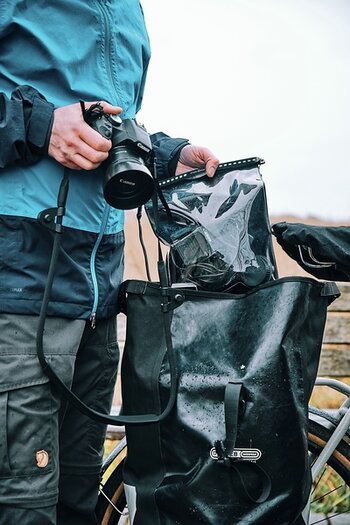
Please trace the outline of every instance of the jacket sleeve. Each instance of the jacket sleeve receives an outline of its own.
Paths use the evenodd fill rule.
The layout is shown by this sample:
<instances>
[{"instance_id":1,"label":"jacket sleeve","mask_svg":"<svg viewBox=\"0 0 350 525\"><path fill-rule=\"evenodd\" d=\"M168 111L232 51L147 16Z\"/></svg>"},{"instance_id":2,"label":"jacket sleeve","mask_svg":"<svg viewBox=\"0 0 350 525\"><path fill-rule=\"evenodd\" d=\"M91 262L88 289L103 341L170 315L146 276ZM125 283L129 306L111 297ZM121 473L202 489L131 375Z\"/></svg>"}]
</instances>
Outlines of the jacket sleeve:
<instances>
[{"instance_id":1,"label":"jacket sleeve","mask_svg":"<svg viewBox=\"0 0 350 525\"><path fill-rule=\"evenodd\" d=\"M21 86L12 92L10 99L4 93L0 92L0 168L3 168L17 161L23 164L30 165L36 162L43 156L47 154L52 127L54 106L49 102L36 90L29 86Z\"/></svg>"},{"instance_id":2,"label":"jacket sleeve","mask_svg":"<svg viewBox=\"0 0 350 525\"><path fill-rule=\"evenodd\" d=\"M151 139L157 172L157 179L161 180L175 175L175 171L180 154L183 147L190 143L186 138L172 138L161 132L159 132L151 135Z\"/></svg>"},{"instance_id":3,"label":"jacket sleeve","mask_svg":"<svg viewBox=\"0 0 350 525\"><path fill-rule=\"evenodd\" d=\"M279 222L272 225L272 232L275 236L279 244L288 255L293 259L307 272L319 279L350 282L350 227L346 226L321 226L298 223Z\"/></svg>"}]
</instances>

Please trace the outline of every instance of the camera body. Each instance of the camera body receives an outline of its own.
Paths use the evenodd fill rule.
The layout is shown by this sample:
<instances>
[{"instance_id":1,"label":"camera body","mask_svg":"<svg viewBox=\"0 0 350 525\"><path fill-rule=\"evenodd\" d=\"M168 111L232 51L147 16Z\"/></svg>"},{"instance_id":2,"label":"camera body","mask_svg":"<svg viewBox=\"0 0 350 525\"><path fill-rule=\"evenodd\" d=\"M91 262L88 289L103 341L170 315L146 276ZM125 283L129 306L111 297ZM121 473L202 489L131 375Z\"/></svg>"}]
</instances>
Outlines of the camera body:
<instances>
[{"instance_id":1,"label":"camera body","mask_svg":"<svg viewBox=\"0 0 350 525\"><path fill-rule=\"evenodd\" d=\"M103 136L113 142L106 164L106 169L104 183L104 196L106 200L112 207L120 209L131 209L139 207L150 199L154 190L154 180L150 171L145 164L151 159L152 147L151 140L145 128L137 123L135 119L127 119L123 120L117 115L104 113L101 104L94 104L84 112L84 119L89 125Z\"/></svg>"}]
</instances>

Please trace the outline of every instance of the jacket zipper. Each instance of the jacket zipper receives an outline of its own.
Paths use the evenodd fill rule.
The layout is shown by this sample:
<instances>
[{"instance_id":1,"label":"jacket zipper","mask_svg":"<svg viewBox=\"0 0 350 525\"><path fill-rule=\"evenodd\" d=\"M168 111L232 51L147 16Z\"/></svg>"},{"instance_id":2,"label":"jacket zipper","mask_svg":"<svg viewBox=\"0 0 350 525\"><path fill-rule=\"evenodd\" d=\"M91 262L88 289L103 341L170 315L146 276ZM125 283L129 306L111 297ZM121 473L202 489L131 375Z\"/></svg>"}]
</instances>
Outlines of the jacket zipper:
<instances>
[{"instance_id":1,"label":"jacket zipper","mask_svg":"<svg viewBox=\"0 0 350 525\"><path fill-rule=\"evenodd\" d=\"M103 214L101 224L101 228L97 239L94 245L91 256L90 261L90 270L92 279L93 293L94 300L90 316L91 327L95 329L96 323L96 315L99 299L99 290L97 278L96 273L96 256L104 234L107 225L110 209L110 205L106 204Z\"/></svg>"},{"instance_id":2,"label":"jacket zipper","mask_svg":"<svg viewBox=\"0 0 350 525\"><path fill-rule=\"evenodd\" d=\"M110 210L110 206L106 204L106 205L102 219L100 232L93 249L90 260L90 268L92 280L94 300L90 316L90 320L92 328L95 328L96 324L96 316L99 299L99 290L95 265L97 252L107 225ZM112 69L110 57L111 47L111 39L110 26L108 14L104 1L98 0L96 3L101 13L105 30L104 39L104 58L108 77L110 81L110 84L114 91L118 101L118 96L114 81L113 71Z\"/></svg>"},{"instance_id":3,"label":"jacket zipper","mask_svg":"<svg viewBox=\"0 0 350 525\"><path fill-rule=\"evenodd\" d=\"M100 11L102 15L105 31L104 39L105 43L104 50L105 48L104 54L104 58L106 67L106 71L111 85L114 91L117 100L119 104L120 103L117 89L114 80L114 75L113 68L111 64L111 38L110 25L108 13L107 9L104 2L98 1L97 3Z\"/></svg>"}]
</instances>

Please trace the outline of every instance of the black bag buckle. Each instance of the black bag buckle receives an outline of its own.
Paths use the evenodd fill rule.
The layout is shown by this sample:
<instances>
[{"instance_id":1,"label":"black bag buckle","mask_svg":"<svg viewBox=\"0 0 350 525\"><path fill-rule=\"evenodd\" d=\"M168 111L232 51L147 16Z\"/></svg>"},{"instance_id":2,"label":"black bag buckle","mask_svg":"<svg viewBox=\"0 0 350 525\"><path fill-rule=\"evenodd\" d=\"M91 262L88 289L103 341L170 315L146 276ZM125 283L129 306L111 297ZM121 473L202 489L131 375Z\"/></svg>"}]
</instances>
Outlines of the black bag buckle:
<instances>
[{"instance_id":1,"label":"black bag buckle","mask_svg":"<svg viewBox=\"0 0 350 525\"><path fill-rule=\"evenodd\" d=\"M165 300L161 302L161 308L163 313L166 313L182 305L185 300L185 294L180 290L175 288L167 287L160 287L160 292L163 299L163 296Z\"/></svg>"},{"instance_id":2,"label":"black bag buckle","mask_svg":"<svg viewBox=\"0 0 350 525\"><path fill-rule=\"evenodd\" d=\"M55 233L62 233L63 231L62 219L65 213L65 208L62 206L59 207L49 208L43 210L39 213L37 218L40 223L46 228Z\"/></svg>"}]
</instances>

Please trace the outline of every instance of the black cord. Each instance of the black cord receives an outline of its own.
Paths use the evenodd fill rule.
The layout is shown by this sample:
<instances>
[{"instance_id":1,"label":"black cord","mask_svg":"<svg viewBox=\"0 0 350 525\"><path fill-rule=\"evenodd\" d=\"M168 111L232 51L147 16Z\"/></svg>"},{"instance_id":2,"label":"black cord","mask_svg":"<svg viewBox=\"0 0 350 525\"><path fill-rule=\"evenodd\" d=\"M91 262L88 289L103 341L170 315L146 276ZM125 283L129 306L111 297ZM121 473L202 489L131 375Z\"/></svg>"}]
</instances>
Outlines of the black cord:
<instances>
[{"instance_id":1,"label":"black cord","mask_svg":"<svg viewBox=\"0 0 350 525\"><path fill-rule=\"evenodd\" d=\"M151 281L151 278L149 266L149 262L146 248L144 243L143 236L141 220L142 216L142 206L140 206L137 211L138 230L139 234L139 239L143 253L145 265L145 268L148 281Z\"/></svg>"},{"instance_id":2,"label":"black cord","mask_svg":"<svg viewBox=\"0 0 350 525\"><path fill-rule=\"evenodd\" d=\"M84 119L87 123L91 124L91 122L99 118L101 118L104 113L103 107L100 102L95 103L91 105L88 109L86 109L84 101L80 100L80 104L82 113Z\"/></svg>"},{"instance_id":3,"label":"black cord","mask_svg":"<svg viewBox=\"0 0 350 525\"><path fill-rule=\"evenodd\" d=\"M36 346L38 359L44 372L61 394L79 411L94 420L106 424L111 424L116 425L155 423L164 419L170 412L174 404L176 396L176 375L174 371L172 374L172 382L170 396L166 407L160 415L153 414L112 416L98 412L88 406L70 390L58 376L47 361L44 351L43 337L48 306L50 299L54 277L57 266L58 258L60 250L62 227L62 223L65 211L65 205L68 193L69 185L69 181L68 170L65 170L58 194L56 217L56 223L49 228L54 231L54 240L46 284L39 316L36 338ZM164 321L166 329L169 329L164 316ZM39 216L45 215L45 209ZM169 358L174 359L171 355Z\"/></svg>"}]
</instances>

